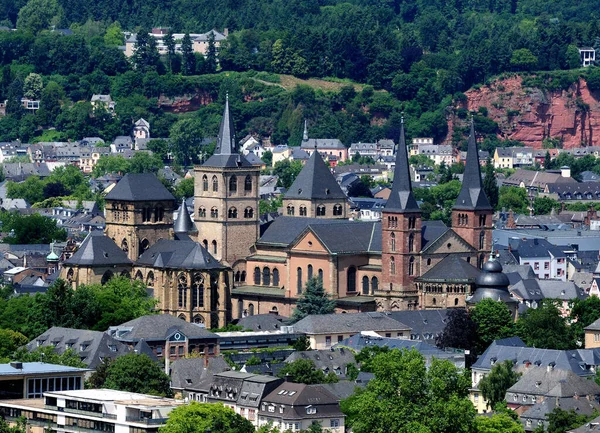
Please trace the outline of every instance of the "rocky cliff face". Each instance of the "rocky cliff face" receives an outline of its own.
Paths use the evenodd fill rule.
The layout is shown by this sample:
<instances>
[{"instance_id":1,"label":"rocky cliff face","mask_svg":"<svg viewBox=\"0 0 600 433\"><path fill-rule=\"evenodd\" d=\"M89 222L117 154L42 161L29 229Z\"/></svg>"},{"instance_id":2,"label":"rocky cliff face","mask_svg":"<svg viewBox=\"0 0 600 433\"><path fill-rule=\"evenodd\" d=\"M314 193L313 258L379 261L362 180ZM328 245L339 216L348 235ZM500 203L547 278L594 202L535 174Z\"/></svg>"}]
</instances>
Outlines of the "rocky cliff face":
<instances>
[{"instance_id":1,"label":"rocky cliff face","mask_svg":"<svg viewBox=\"0 0 600 433\"><path fill-rule=\"evenodd\" d=\"M549 91L536 88L524 87L522 77L513 77L496 81L488 86L466 91L467 100L459 107L477 111L481 106L488 109L488 117L496 122L500 127L499 138L518 140L537 149L542 148L542 141L546 138L555 138L562 139L564 148L600 145L600 95L590 92L585 81L581 79L570 86L568 90L558 91ZM449 119L449 139L452 133L455 116Z\"/></svg>"}]
</instances>

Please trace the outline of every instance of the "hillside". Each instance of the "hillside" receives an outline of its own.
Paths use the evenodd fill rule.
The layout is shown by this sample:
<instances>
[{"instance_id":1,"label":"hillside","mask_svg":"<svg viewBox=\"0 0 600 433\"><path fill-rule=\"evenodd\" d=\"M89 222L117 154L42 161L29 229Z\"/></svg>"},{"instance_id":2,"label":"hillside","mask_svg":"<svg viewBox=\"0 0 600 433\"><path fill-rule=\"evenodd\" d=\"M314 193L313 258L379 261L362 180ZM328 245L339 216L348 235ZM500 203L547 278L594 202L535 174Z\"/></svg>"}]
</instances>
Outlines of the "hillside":
<instances>
[{"instance_id":1,"label":"hillside","mask_svg":"<svg viewBox=\"0 0 600 433\"><path fill-rule=\"evenodd\" d=\"M563 88L551 89L535 77L515 75L509 77L498 79L487 85L476 87L465 92L466 100L457 106L468 110L477 111L484 106L487 110L487 117L499 125L498 135L500 139L521 141L526 145L541 149L543 139L553 138L561 140L563 148L598 145L600 138L600 93L590 91L585 79L580 78ZM449 140L455 123L459 122L456 115L449 117Z\"/></svg>"}]
</instances>

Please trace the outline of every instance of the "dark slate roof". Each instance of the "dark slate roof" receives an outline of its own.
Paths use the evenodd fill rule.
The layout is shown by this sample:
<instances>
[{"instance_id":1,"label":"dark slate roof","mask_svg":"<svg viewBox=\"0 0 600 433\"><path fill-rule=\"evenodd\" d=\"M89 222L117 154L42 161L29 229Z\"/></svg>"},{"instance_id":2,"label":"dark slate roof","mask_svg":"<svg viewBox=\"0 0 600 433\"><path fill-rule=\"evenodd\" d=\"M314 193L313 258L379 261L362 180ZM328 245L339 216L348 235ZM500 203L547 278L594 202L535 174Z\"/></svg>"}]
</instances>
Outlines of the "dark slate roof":
<instances>
[{"instance_id":1,"label":"dark slate roof","mask_svg":"<svg viewBox=\"0 0 600 433\"><path fill-rule=\"evenodd\" d=\"M137 264L162 269L220 269L225 268L200 244L190 240L171 240L161 239L142 254L137 260Z\"/></svg>"},{"instance_id":2,"label":"dark slate roof","mask_svg":"<svg viewBox=\"0 0 600 433\"><path fill-rule=\"evenodd\" d=\"M218 336L199 326L185 321L169 314L158 314L156 315L146 315L119 325L110 327L108 332L118 340L127 341L138 341L141 339L148 341L161 341L166 339L176 332L180 332L189 338L206 338L217 339Z\"/></svg>"},{"instance_id":3,"label":"dark slate roof","mask_svg":"<svg viewBox=\"0 0 600 433\"><path fill-rule=\"evenodd\" d=\"M432 268L421 276L417 278L420 281L459 281L474 282L481 272L478 269L455 254L449 254Z\"/></svg>"},{"instance_id":4,"label":"dark slate roof","mask_svg":"<svg viewBox=\"0 0 600 433\"><path fill-rule=\"evenodd\" d=\"M128 346L103 332L59 327L52 327L31 341L26 346L27 350L32 351L39 347L53 346L56 353L61 354L70 349L74 351L89 368L95 368L102 363L103 358L113 359L130 352Z\"/></svg>"},{"instance_id":5,"label":"dark slate roof","mask_svg":"<svg viewBox=\"0 0 600 433\"><path fill-rule=\"evenodd\" d=\"M510 292L525 301L539 301L545 298L542 293L538 284L538 280L534 279L525 279L519 281L510 288Z\"/></svg>"},{"instance_id":6,"label":"dark slate roof","mask_svg":"<svg viewBox=\"0 0 600 433\"><path fill-rule=\"evenodd\" d=\"M197 387L199 383L214 374L231 370L231 368L221 355L216 357L202 358L183 358L172 362L170 366L171 388L176 389L188 389Z\"/></svg>"},{"instance_id":7,"label":"dark slate roof","mask_svg":"<svg viewBox=\"0 0 600 433\"><path fill-rule=\"evenodd\" d=\"M478 157L478 151L473 122L471 120L471 129L468 143L467 156L466 160L462 186L461 190L454 205L453 209L462 210L492 210L483 188L480 170L480 165Z\"/></svg>"},{"instance_id":8,"label":"dark slate roof","mask_svg":"<svg viewBox=\"0 0 600 433\"><path fill-rule=\"evenodd\" d=\"M600 405L596 401L579 398L546 398L533 406L520 415L520 420L526 431L532 431L538 426L538 422L543 422L547 428L547 418L557 407L567 412L572 410L579 415L592 415L600 409ZM528 420L534 421L531 426L526 425Z\"/></svg>"},{"instance_id":9,"label":"dark slate roof","mask_svg":"<svg viewBox=\"0 0 600 433\"><path fill-rule=\"evenodd\" d=\"M326 374L332 372L341 379L346 378L346 368L348 364L352 364L356 365L355 357L353 352L343 348L338 349L324 350L297 351L291 354L284 362L286 363L290 363L300 359L309 360L313 362L317 370L321 370Z\"/></svg>"},{"instance_id":10,"label":"dark slate roof","mask_svg":"<svg viewBox=\"0 0 600 433\"><path fill-rule=\"evenodd\" d=\"M361 385L358 384L352 381L342 380L335 383L321 384L320 386L324 388L332 394L336 396L340 400L342 400L352 396Z\"/></svg>"},{"instance_id":11,"label":"dark slate roof","mask_svg":"<svg viewBox=\"0 0 600 433\"><path fill-rule=\"evenodd\" d=\"M426 246L430 243L436 240L450 229L445 225L443 221L435 220L430 221L423 221L422 224L422 230L421 228L422 236L421 249L425 250Z\"/></svg>"},{"instance_id":12,"label":"dark slate roof","mask_svg":"<svg viewBox=\"0 0 600 433\"><path fill-rule=\"evenodd\" d=\"M541 369L528 369L526 373L513 385L507 391L507 395L516 393L552 397L593 396L600 395L600 387L595 381L577 375L570 370L539 368ZM507 399L508 402L512 401Z\"/></svg>"},{"instance_id":13,"label":"dark slate roof","mask_svg":"<svg viewBox=\"0 0 600 433\"><path fill-rule=\"evenodd\" d=\"M133 174L129 173L124 176L106 196L106 200L131 201L175 201L174 197L154 174L149 173L139 174Z\"/></svg>"},{"instance_id":14,"label":"dark slate roof","mask_svg":"<svg viewBox=\"0 0 600 433\"><path fill-rule=\"evenodd\" d=\"M389 317L385 313L371 312L365 313L329 314L321 315L310 315L297 322L294 326L294 332L299 332L309 334L338 333L348 333L366 331L406 331L410 329L408 326Z\"/></svg>"},{"instance_id":15,"label":"dark slate roof","mask_svg":"<svg viewBox=\"0 0 600 433\"><path fill-rule=\"evenodd\" d=\"M310 385L288 382L284 382L266 396L264 397L263 402L284 405L285 409L283 418L307 418L306 412L303 407L311 405L320 407L324 405L331 405L336 407L336 413L343 417L338 405L338 400L336 396L332 394L320 385ZM286 413L290 411L294 412L295 407L298 411L297 415ZM317 414L325 415L324 411L319 411Z\"/></svg>"},{"instance_id":16,"label":"dark slate roof","mask_svg":"<svg viewBox=\"0 0 600 433\"><path fill-rule=\"evenodd\" d=\"M347 253L370 252L381 252L381 222L349 222L347 221L343 224L338 224L334 226L318 224L310 227L317 237L331 253Z\"/></svg>"},{"instance_id":17,"label":"dark slate roof","mask_svg":"<svg viewBox=\"0 0 600 433\"><path fill-rule=\"evenodd\" d=\"M575 429L568 430L567 433L589 433L600 432L600 417L597 417L585 424Z\"/></svg>"},{"instance_id":18,"label":"dark slate roof","mask_svg":"<svg viewBox=\"0 0 600 433\"><path fill-rule=\"evenodd\" d=\"M124 251L117 246L113 240L106 236L100 231L91 231L76 252L68 259L64 263L69 265L90 266L130 265L132 262Z\"/></svg>"},{"instance_id":19,"label":"dark slate roof","mask_svg":"<svg viewBox=\"0 0 600 433\"><path fill-rule=\"evenodd\" d=\"M419 340L434 344L438 335L442 333L446 326L446 321L448 309L439 309L437 310L421 310L401 311L387 312L388 316L410 327L411 329L411 340Z\"/></svg>"},{"instance_id":20,"label":"dark slate roof","mask_svg":"<svg viewBox=\"0 0 600 433\"><path fill-rule=\"evenodd\" d=\"M245 157L237 152L233 120L230 113L229 100L227 95L223 116L221 123L215 151L213 155L202 165L206 167L232 168L239 167L251 167L252 165Z\"/></svg>"},{"instance_id":21,"label":"dark slate roof","mask_svg":"<svg viewBox=\"0 0 600 433\"><path fill-rule=\"evenodd\" d=\"M282 216L275 219L257 242L260 244L267 244L290 245L309 225L314 226L318 224L343 224L349 222L346 220L331 220L327 219L291 217Z\"/></svg>"},{"instance_id":22,"label":"dark slate roof","mask_svg":"<svg viewBox=\"0 0 600 433\"><path fill-rule=\"evenodd\" d=\"M401 124L400 139L397 149L393 183L391 192L385 207L385 212L397 213L416 212L420 212L420 209L414 196L412 190L407 150L404 133L404 121L402 120Z\"/></svg>"},{"instance_id":23,"label":"dark slate roof","mask_svg":"<svg viewBox=\"0 0 600 433\"><path fill-rule=\"evenodd\" d=\"M184 198L180 207L179 207L177 218L174 223L174 233L186 233L191 232L196 230L195 226L190 216Z\"/></svg>"},{"instance_id":24,"label":"dark slate roof","mask_svg":"<svg viewBox=\"0 0 600 433\"><path fill-rule=\"evenodd\" d=\"M303 199L307 200L320 199L333 199L346 200L346 196L339 185L331 172L329 167L323 160L319 152L315 151L310 157L283 198L288 199Z\"/></svg>"},{"instance_id":25,"label":"dark slate roof","mask_svg":"<svg viewBox=\"0 0 600 433\"><path fill-rule=\"evenodd\" d=\"M525 259L528 258L549 257L549 252L555 257L565 258L566 254L558 247L543 239L534 238L536 239L522 239L518 241L518 246L512 249L512 254L518 259L520 257Z\"/></svg>"},{"instance_id":26,"label":"dark slate roof","mask_svg":"<svg viewBox=\"0 0 600 433\"><path fill-rule=\"evenodd\" d=\"M257 331L278 330L283 325L285 325L285 321L289 318L274 314L269 313L267 314L261 314L249 316L239 319L236 324L250 330Z\"/></svg>"}]
</instances>

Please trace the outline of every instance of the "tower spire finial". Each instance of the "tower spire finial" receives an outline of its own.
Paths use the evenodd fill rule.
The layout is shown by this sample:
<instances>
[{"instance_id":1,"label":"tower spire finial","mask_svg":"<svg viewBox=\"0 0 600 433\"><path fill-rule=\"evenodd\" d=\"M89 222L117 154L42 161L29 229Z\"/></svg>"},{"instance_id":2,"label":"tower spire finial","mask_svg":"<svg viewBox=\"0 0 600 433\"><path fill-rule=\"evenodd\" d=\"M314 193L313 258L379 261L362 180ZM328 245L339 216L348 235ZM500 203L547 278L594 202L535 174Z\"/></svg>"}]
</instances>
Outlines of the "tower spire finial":
<instances>
[{"instance_id":1,"label":"tower spire finial","mask_svg":"<svg viewBox=\"0 0 600 433\"><path fill-rule=\"evenodd\" d=\"M308 141L308 132L307 123L307 119L305 119L304 122L303 139L303 141Z\"/></svg>"}]
</instances>

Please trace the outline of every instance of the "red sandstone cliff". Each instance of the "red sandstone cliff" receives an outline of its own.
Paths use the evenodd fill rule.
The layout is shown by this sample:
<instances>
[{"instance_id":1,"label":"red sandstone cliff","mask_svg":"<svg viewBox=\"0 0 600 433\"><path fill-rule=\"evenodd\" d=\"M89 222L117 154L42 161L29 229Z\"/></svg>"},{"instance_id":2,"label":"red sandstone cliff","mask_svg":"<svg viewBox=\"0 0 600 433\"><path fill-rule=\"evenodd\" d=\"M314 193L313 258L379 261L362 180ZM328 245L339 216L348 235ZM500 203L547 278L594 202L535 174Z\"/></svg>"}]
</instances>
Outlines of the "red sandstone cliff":
<instances>
[{"instance_id":1,"label":"red sandstone cliff","mask_svg":"<svg viewBox=\"0 0 600 433\"><path fill-rule=\"evenodd\" d=\"M477 111L480 107L488 108L488 117L499 125L501 138L518 140L537 149L542 148L542 140L546 138L562 138L564 148L600 145L600 95L589 92L585 80L581 79L565 91L547 91L536 88L523 87L521 77L513 77L496 81L488 86L466 91L467 100L459 107ZM450 116L448 141L452 132L455 116Z\"/></svg>"}]
</instances>

